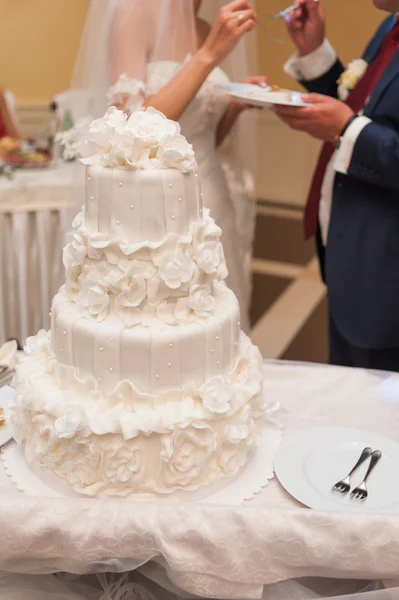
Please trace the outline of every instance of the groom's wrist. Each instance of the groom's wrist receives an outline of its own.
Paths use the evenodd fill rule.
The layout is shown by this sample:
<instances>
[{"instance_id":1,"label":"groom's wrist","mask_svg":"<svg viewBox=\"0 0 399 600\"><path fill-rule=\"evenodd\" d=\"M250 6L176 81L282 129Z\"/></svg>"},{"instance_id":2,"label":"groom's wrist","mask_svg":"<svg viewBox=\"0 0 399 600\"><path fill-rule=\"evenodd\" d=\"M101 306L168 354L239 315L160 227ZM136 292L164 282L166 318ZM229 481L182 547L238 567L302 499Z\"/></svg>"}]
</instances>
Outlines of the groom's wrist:
<instances>
[{"instance_id":1,"label":"groom's wrist","mask_svg":"<svg viewBox=\"0 0 399 600\"><path fill-rule=\"evenodd\" d=\"M349 128L352 124L358 117L358 115L354 114L356 115L353 115L349 118L344 126L336 137L332 140L333 144L337 150L340 148L342 139Z\"/></svg>"}]
</instances>

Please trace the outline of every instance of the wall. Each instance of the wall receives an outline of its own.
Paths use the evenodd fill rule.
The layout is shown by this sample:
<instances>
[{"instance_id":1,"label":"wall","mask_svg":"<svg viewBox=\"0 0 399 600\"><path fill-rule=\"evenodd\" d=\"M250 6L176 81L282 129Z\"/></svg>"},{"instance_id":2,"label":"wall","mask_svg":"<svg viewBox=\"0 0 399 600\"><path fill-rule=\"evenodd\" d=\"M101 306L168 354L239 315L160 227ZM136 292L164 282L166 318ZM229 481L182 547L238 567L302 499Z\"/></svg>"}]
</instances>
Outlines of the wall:
<instances>
[{"instance_id":1,"label":"wall","mask_svg":"<svg viewBox=\"0 0 399 600\"><path fill-rule=\"evenodd\" d=\"M47 103L54 94L68 87L83 25L90 0L0 0L0 87L9 88L13 90L19 102L28 103Z\"/></svg>"}]
</instances>

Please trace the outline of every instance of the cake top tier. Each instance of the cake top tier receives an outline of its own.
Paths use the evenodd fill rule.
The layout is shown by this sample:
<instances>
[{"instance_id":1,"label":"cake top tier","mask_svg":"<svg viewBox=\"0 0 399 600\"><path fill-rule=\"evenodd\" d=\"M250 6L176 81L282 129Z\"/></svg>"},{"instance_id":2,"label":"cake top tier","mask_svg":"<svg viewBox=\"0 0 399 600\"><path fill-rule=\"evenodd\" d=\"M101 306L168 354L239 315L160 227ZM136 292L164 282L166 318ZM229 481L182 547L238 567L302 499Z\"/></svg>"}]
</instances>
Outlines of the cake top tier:
<instances>
[{"instance_id":1,"label":"cake top tier","mask_svg":"<svg viewBox=\"0 0 399 600\"><path fill-rule=\"evenodd\" d=\"M87 166L97 166L135 170L175 169L184 174L195 170L196 164L193 148L181 134L180 125L153 108L134 112L129 118L121 111L114 107L110 107L102 118L93 121L90 126L87 138L78 145L82 163Z\"/></svg>"}]
</instances>

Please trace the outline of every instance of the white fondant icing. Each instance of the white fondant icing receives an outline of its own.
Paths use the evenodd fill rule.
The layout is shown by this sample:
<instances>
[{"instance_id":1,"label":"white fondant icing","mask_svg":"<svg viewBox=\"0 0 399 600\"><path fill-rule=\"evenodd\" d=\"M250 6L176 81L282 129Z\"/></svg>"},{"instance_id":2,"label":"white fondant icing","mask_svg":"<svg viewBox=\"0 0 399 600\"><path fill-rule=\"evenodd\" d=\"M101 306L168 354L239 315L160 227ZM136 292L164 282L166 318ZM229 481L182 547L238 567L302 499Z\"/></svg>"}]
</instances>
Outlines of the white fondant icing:
<instances>
[{"instance_id":1,"label":"white fondant icing","mask_svg":"<svg viewBox=\"0 0 399 600\"><path fill-rule=\"evenodd\" d=\"M229 370L238 356L237 347L233 342L238 340L239 330L236 325L239 309L234 294L223 285L222 292L217 298L212 314L206 323L193 320L176 327L165 324L154 316L148 319L146 327L128 328L116 315L99 322L84 317L79 306L69 300L62 292L55 297L53 303L53 321L52 346L60 364L73 367L81 378L91 375L102 378L101 389L108 390L115 385L120 378L130 381L143 392L154 393L171 388L178 389L191 381L200 386L209 378ZM64 388L70 384L68 375L64 381L61 369L59 379ZM65 349L61 356L57 351L61 343ZM156 379L151 378L151 372L160 376ZM107 371L112 367L112 372Z\"/></svg>"},{"instance_id":2,"label":"white fondant icing","mask_svg":"<svg viewBox=\"0 0 399 600\"><path fill-rule=\"evenodd\" d=\"M105 395L101 392L94 377L83 379L79 378L73 368L60 366L49 347L50 338L46 332L41 332L28 340L24 355L19 361L15 382L16 390L15 402L10 408L14 430L25 451L28 462L33 462L66 481L77 491L93 495L103 494L127 496L134 492L170 493L178 489L194 490L219 478L234 476L245 463L249 451L255 442L259 428L264 422L262 359L256 347L242 333L240 347L240 356L226 375L211 378L200 388L189 384L178 390L169 390L157 395L143 394L128 382L120 379L114 389ZM60 381L67 369L74 386L64 387Z\"/></svg>"},{"instance_id":3,"label":"white fondant icing","mask_svg":"<svg viewBox=\"0 0 399 600\"><path fill-rule=\"evenodd\" d=\"M139 493L168 494L176 490L196 490L221 478L234 476L246 462L265 417L261 355L240 330L238 301L223 281L227 274L220 237L221 231L203 208L192 148L180 134L180 127L153 109L134 113L130 119L113 108L103 118L92 123L83 151L87 166L85 208L75 220L71 237L63 252L67 283L54 298L51 314L51 336L42 331L26 342L25 353L17 365L15 378L16 394L12 414L13 427L29 463L35 464L84 494L127 497Z\"/></svg>"}]
</instances>

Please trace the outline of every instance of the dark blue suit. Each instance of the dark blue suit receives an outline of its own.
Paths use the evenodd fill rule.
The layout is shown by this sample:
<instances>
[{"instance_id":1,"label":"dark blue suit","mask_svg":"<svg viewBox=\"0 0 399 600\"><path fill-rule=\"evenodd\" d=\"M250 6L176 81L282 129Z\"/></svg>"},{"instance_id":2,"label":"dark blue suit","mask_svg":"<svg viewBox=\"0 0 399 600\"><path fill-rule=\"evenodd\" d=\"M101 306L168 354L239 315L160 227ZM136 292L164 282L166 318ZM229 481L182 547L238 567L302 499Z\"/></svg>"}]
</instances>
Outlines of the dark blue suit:
<instances>
[{"instance_id":1,"label":"dark blue suit","mask_svg":"<svg viewBox=\"0 0 399 600\"><path fill-rule=\"evenodd\" d=\"M399 52L397 52L378 84L365 108L364 114L373 121L363 129L356 143L347 175L336 174L328 241L325 253L325 277L327 285L331 320L331 346L332 362L374 368L384 368L399 371ZM338 60L329 72L316 80L303 83L309 91L337 97L337 81L344 68ZM391 17L382 24L366 51L365 56L368 62L373 61L395 20Z\"/></svg>"}]
</instances>

